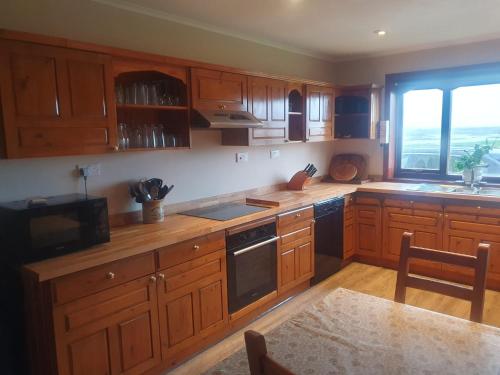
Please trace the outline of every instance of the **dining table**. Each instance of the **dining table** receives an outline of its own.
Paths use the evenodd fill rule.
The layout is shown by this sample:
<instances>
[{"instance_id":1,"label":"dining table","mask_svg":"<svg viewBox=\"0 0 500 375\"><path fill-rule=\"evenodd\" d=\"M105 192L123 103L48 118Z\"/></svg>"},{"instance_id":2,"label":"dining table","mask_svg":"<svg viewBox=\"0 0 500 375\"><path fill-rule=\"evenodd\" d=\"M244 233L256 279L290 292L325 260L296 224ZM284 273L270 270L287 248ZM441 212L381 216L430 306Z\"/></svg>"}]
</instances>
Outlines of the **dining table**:
<instances>
[{"instance_id":1,"label":"dining table","mask_svg":"<svg viewBox=\"0 0 500 375\"><path fill-rule=\"evenodd\" d=\"M322 299L298 312L269 332L261 332L265 336L269 356L296 374L318 375L341 374L468 374L500 374L500 329L495 327L466 320L346 289L337 288ZM230 375L250 374L244 347L204 373L208 375Z\"/></svg>"}]
</instances>

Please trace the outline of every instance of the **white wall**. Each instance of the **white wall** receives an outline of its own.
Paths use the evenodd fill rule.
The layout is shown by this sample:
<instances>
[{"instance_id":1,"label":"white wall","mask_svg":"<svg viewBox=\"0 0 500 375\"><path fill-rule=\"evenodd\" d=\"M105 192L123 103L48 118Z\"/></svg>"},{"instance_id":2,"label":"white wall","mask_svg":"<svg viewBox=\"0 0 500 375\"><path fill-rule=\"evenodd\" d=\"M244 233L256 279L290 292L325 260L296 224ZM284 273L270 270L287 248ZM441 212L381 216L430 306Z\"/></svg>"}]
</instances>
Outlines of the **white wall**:
<instances>
[{"instance_id":1,"label":"white wall","mask_svg":"<svg viewBox=\"0 0 500 375\"><path fill-rule=\"evenodd\" d=\"M109 198L110 212L114 213L139 209L128 197L127 181L143 177L159 177L176 186L172 193L168 196L167 203L174 203L284 182L297 170L304 168L308 162L314 163L319 169L318 175L326 173L333 150L333 143L293 144L272 148L281 150L281 158L270 160L269 155L270 147L232 147L220 146L220 131L194 131L193 135L192 150L151 152L123 154L14 160L0 160L0 202L32 196L69 193L83 190L82 181L75 177L74 171L76 164L102 163L102 176L89 179L89 193L97 195L104 195ZM0 4L0 28L25 31L138 50L226 65L246 69L332 82L333 68L331 63L306 56L182 25L156 18L121 10L86 0L2 0ZM249 151L250 161L245 164L235 164L236 151Z\"/></svg>"},{"instance_id":2,"label":"white wall","mask_svg":"<svg viewBox=\"0 0 500 375\"><path fill-rule=\"evenodd\" d=\"M398 54L349 62L341 62L334 65L335 77L335 82L339 84L356 84L375 83L384 86L386 74L460 66L500 61L500 39L491 41L481 42L435 49L424 50L415 52ZM371 155L370 174L381 175L383 168L383 155L382 150L377 141L363 140L343 140L335 144L335 152L342 152L346 150L364 150Z\"/></svg>"}]
</instances>

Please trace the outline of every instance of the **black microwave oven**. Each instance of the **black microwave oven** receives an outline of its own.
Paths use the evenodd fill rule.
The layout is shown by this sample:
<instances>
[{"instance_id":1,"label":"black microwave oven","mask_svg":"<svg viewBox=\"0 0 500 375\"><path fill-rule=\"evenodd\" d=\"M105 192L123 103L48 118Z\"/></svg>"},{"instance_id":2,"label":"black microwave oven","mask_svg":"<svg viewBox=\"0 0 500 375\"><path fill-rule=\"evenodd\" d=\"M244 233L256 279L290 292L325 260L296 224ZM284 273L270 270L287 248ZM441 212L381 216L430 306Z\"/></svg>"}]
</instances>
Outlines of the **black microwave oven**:
<instances>
[{"instance_id":1,"label":"black microwave oven","mask_svg":"<svg viewBox=\"0 0 500 375\"><path fill-rule=\"evenodd\" d=\"M0 240L3 250L2 257L12 262L24 264L66 254L87 248L93 245L109 241L110 237L107 204L106 198L93 197L80 194L70 194L39 199L0 203Z\"/></svg>"}]
</instances>

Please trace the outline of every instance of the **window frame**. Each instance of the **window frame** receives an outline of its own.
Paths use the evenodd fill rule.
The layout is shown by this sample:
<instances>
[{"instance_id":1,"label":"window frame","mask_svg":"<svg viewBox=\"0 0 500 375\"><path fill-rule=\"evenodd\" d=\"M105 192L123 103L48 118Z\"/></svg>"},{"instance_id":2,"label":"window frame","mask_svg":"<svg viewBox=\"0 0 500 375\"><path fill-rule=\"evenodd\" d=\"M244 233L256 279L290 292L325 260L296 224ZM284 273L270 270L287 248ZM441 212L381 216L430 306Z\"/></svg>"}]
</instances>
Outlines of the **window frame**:
<instances>
[{"instance_id":1,"label":"window frame","mask_svg":"<svg viewBox=\"0 0 500 375\"><path fill-rule=\"evenodd\" d=\"M451 115L451 94L454 89L461 87L494 84L500 84L500 63L453 68L407 73L390 74L386 76L386 116L394 126L391 138L391 143L385 153L385 159L384 178L426 180L449 181L461 180L461 175L447 174L447 166L450 147ZM441 138L440 161L438 170L425 170L405 169L401 168L403 125L403 93L413 90L423 90L425 89L440 89L443 93L441 128ZM483 181L487 183L500 183L500 177L490 177L484 176Z\"/></svg>"}]
</instances>

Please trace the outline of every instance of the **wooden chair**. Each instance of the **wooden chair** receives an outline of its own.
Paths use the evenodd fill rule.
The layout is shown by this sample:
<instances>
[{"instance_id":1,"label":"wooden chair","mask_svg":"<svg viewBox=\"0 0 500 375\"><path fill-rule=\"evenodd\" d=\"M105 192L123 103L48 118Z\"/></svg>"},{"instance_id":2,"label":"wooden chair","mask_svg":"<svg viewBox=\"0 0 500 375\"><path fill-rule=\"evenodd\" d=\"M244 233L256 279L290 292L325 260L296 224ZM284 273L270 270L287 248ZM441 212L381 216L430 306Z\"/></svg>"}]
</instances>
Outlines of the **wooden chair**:
<instances>
[{"instance_id":1,"label":"wooden chair","mask_svg":"<svg viewBox=\"0 0 500 375\"><path fill-rule=\"evenodd\" d=\"M479 244L477 252L477 256L473 256L411 246L412 233L405 232L402 238L400 259L394 300L401 303L405 303L407 287L430 291L461 299L467 300L472 302L470 317L470 321L482 322L486 283L486 279L489 257L489 250L490 246L487 244ZM474 280L472 288L464 285L460 285L439 280L424 277L413 274L409 275L409 259L415 258L471 268L475 271L474 276Z\"/></svg>"},{"instance_id":2,"label":"wooden chair","mask_svg":"<svg viewBox=\"0 0 500 375\"><path fill-rule=\"evenodd\" d=\"M246 348L251 375L296 375L284 367L270 357L267 353L267 348L264 336L255 331L249 330L244 333Z\"/></svg>"}]
</instances>

